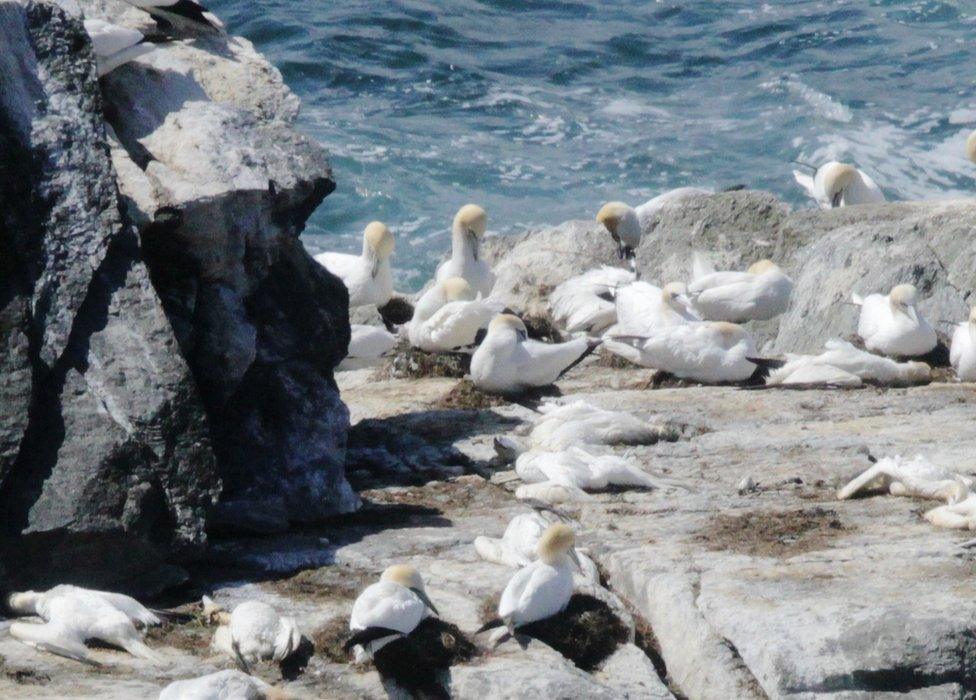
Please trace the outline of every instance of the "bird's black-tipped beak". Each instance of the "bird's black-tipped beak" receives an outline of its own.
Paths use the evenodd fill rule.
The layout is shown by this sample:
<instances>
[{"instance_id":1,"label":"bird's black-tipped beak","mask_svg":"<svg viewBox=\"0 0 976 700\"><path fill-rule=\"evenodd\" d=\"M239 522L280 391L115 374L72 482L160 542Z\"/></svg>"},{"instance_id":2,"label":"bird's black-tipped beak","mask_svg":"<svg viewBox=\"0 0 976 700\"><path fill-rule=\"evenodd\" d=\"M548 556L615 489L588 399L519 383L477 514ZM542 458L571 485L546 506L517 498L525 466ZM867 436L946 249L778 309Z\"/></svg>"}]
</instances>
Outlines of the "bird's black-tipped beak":
<instances>
[{"instance_id":1,"label":"bird's black-tipped beak","mask_svg":"<svg viewBox=\"0 0 976 700\"><path fill-rule=\"evenodd\" d=\"M831 199L831 208L836 208L840 207L843 194L842 191L837 191Z\"/></svg>"},{"instance_id":2,"label":"bird's black-tipped beak","mask_svg":"<svg viewBox=\"0 0 976 700\"><path fill-rule=\"evenodd\" d=\"M435 615L439 616L439 612L430 600L429 598L423 590L416 588L409 588Z\"/></svg>"}]
</instances>

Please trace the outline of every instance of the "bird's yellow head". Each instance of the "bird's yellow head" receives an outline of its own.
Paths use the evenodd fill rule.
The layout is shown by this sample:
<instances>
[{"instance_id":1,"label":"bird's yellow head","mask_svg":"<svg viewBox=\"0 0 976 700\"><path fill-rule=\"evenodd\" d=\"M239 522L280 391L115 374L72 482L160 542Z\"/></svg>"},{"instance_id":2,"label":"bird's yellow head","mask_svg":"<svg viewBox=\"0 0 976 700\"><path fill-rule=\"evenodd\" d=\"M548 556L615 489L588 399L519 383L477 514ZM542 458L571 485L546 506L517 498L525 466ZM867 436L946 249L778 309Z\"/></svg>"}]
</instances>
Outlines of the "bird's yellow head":
<instances>
[{"instance_id":1,"label":"bird's yellow head","mask_svg":"<svg viewBox=\"0 0 976 700\"><path fill-rule=\"evenodd\" d=\"M537 549L540 560L548 563L552 563L559 559L561 555L565 554L575 546L575 534L570 527L562 523L554 523L541 536L538 542Z\"/></svg>"},{"instance_id":2,"label":"bird's yellow head","mask_svg":"<svg viewBox=\"0 0 976 700\"><path fill-rule=\"evenodd\" d=\"M752 274L757 275L778 269L778 266L769 259L763 259L756 262L749 267L747 271Z\"/></svg>"},{"instance_id":3,"label":"bird's yellow head","mask_svg":"<svg viewBox=\"0 0 976 700\"><path fill-rule=\"evenodd\" d=\"M473 235L478 238L483 237L486 231L487 225L487 216L485 210L480 206L473 204L467 204L459 209L454 219L453 226L455 231L461 231Z\"/></svg>"},{"instance_id":4,"label":"bird's yellow head","mask_svg":"<svg viewBox=\"0 0 976 700\"><path fill-rule=\"evenodd\" d=\"M391 256L395 247L394 237L388 227L383 222L375 221L367 225L364 231L364 239L367 245L375 254L379 259L385 259Z\"/></svg>"}]
</instances>

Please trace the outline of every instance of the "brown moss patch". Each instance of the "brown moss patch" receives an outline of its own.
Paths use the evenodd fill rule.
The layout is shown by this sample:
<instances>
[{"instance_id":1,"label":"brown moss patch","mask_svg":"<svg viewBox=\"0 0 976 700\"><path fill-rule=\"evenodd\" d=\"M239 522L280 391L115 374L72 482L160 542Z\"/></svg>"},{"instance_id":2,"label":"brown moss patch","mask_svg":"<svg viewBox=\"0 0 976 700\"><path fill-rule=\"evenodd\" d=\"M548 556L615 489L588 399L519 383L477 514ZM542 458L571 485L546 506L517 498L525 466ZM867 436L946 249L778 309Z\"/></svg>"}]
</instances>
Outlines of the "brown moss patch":
<instances>
[{"instance_id":1,"label":"brown moss patch","mask_svg":"<svg viewBox=\"0 0 976 700\"><path fill-rule=\"evenodd\" d=\"M564 342L565 338L562 332L548 315L542 316L525 315L521 317L530 338L544 342L551 343L559 343Z\"/></svg>"},{"instance_id":2,"label":"brown moss patch","mask_svg":"<svg viewBox=\"0 0 976 700\"><path fill-rule=\"evenodd\" d=\"M148 645L153 648L170 647L195 655L205 655L209 653L214 628L207 627L201 619L195 619L189 622L179 623L164 622L161 626L150 627L146 631L146 640Z\"/></svg>"},{"instance_id":3,"label":"brown moss patch","mask_svg":"<svg viewBox=\"0 0 976 700\"><path fill-rule=\"evenodd\" d=\"M376 579L373 572L339 564L332 565L303 571L291 577L263 584L264 587L287 597L321 601L352 600L368 585Z\"/></svg>"},{"instance_id":4,"label":"brown moss patch","mask_svg":"<svg viewBox=\"0 0 976 700\"><path fill-rule=\"evenodd\" d=\"M459 353L428 353L403 343L398 349L373 375L380 380L391 378L403 379L438 378L463 378L470 370L470 355Z\"/></svg>"},{"instance_id":5,"label":"brown moss patch","mask_svg":"<svg viewBox=\"0 0 976 700\"><path fill-rule=\"evenodd\" d=\"M486 393L477 388L470 379L462 379L446 394L435 405L440 408L459 410L483 410L504 405L508 402L504 398Z\"/></svg>"},{"instance_id":6,"label":"brown moss patch","mask_svg":"<svg viewBox=\"0 0 976 700\"><path fill-rule=\"evenodd\" d=\"M374 504L390 506L394 505L435 510L439 512L457 512L472 508L481 509L490 509L510 502L510 498L503 490L478 476L466 475L450 481L441 481L429 483L422 486L364 491L361 495Z\"/></svg>"},{"instance_id":7,"label":"brown moss patch","mask_svg":"<svg viewBox=\"0 0 976 700\"><path fill-rule=\"evenodd\" d=\"M352 656L343 649L343 645L350 637L350 632L348 628L349 621L344 617L334 617L325 624L314 631L311 636L311 640L314 646L316 654L323 656L334 662L341 663L348 663Z\"/></svg>"},{"instance_id":8,"label":"brown moss patch","mask_svg":"<svg viewBox=\"0 0 976 700\"><path fill-rule=\"evenodd\" d=\"M815 507L786 511L755 511L737 514L719 514L713 517L695 537L696 541L703 542L708 549L715 551L729 550L756 556L782 557L827 548L831 541L849 529L843 524L834 509Z\"/></svg>"}]
</instances>

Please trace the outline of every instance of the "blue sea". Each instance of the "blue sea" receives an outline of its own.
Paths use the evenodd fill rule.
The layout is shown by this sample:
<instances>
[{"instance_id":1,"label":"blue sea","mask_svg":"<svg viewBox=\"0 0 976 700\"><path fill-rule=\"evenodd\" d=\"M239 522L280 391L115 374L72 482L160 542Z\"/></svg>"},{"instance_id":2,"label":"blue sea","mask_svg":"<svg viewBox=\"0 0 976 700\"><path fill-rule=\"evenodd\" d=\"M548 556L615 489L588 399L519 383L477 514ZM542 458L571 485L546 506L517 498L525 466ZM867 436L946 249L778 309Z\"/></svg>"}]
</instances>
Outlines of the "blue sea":
<instances>
[{"instance_id":1,"label":"blue sea","mask_svg":"<svg viewBox=\"0 0 976 700\"><path fill-rule=\"evenodd\" d=\"M312 217L303 239L310 250L360 251L360 231L370 219L385 220L397 234L397 284L406 292L421 287L450 243L450 221L459 205L476 201L488 210L490 232L506 233L574 218L592 218L602 202L618 198L636 205L667 188L690 185L718 188L740 184L769 190L796 206L808 206L791 177L791 159L819 162L832 158L854 162L880 182L890 199L952 198L976 191L976 167L963 156L964 137L976 126L976 4L926 1L838 1L664 0L660 1L460 0L443 3L275 0L221 0L209 3L233 32L251 39L282 72L287 83L304 100L300 127L330 149L338 188Z\"/></svg>"}]
</instances>

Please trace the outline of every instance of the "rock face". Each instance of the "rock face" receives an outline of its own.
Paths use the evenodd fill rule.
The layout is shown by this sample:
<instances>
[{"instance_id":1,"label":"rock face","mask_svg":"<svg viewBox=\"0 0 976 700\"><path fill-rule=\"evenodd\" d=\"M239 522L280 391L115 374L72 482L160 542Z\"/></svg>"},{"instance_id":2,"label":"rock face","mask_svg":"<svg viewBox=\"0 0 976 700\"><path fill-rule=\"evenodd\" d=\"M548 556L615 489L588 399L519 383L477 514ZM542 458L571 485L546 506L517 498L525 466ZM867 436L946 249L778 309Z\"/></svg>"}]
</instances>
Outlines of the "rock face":
<instances>
[{"instance_id":1,"label":"rock face","mask_svg":"<svg viewBox=\"0 0 976 700\"><path fill-rule=\"evenodd\" d=\"M214 525L268 530L353 509L358 501L344 479L345 442L348 415L335 386L331 371L345 355L349 332L346 290L340 281L311 260L297 239L309 214L335 186L324 150L292 128L299 104L276 71L243 38L208 36L174 42L112 73L103 80L107 117L114 130L113 158L129 214L140 223L146 263L205 401L224 489L214 517ZM86 0L81 4L88 17L103 17L142 28L153 23L144 14L117 0Z\"/></svg>"},{"instance_id":2,"label":"rock face","mask_svg":"<svg viewBox=\"0 0 976 700\"><path fill-rule=\"evenodd\" d=\"M2 556L15 585L60 582L69 571L76 583L114 583L136 589L154 588L174 578L160 563L172 555L187 557L202 549L206 514L220 486L203 412L190 370L178 353L175 338L142 261L137 235L120 216L114 174L104 143L101 100L83 27L53 4L0 5L1 78L0 127L4 156L0 171L0 247L4 252L0 266L0 364L0 508L3 539Z\"/></svg>"},{"instance_id":3,"label":"rock face","mask_svg":"<svg viewBox=\"0 0 976 700\"><path fill-rule=\"evenodd\" d=\"M665 208L647 222L636 260L643 279L659 284L689 279L691 254L696 250L709 253L717 269L742 269L761 258L773 259L794 279L795 287L789 311L778 319L747 325L768 352L816 352L832 337L851 335L856 328L857 309L845 304L853 290L863 294L889 291L895 284L909 282L919 287L921 312L931 321L965 318L972 291L976 286L976 248L970 244L976 222L976 202L907 203L857 206L824 212L792 212L771 194L749 190L690 198ZM498 270L497 294L510 305L534 315L546 312L548 292L560 282L600 263L613 264L609 235L599 224L579 221L522 236L512 247L497 242L492 248Z\"/></svg>"},{"instance_id":4,"label":"rock face","mask_svg":"<svg viewBox=\"0 0 976 700\"><path fill-rule=\"evenodd\" d=\"M148 16L118 2L0 4L0 250L0 535L0 555L15 586L63 582L154 590L182 576L166 562L183 561L203 551L205 525L274 528L355 508L357 500L343 477L348 416L331 374L349 343L345 288L306 254L298 238L308 215L334 187L326 153L291 127L299 105L278 74L246 41L227 36L181 40L98 81L80 14L145 27Z\"/></svg>"}]
</instances>

